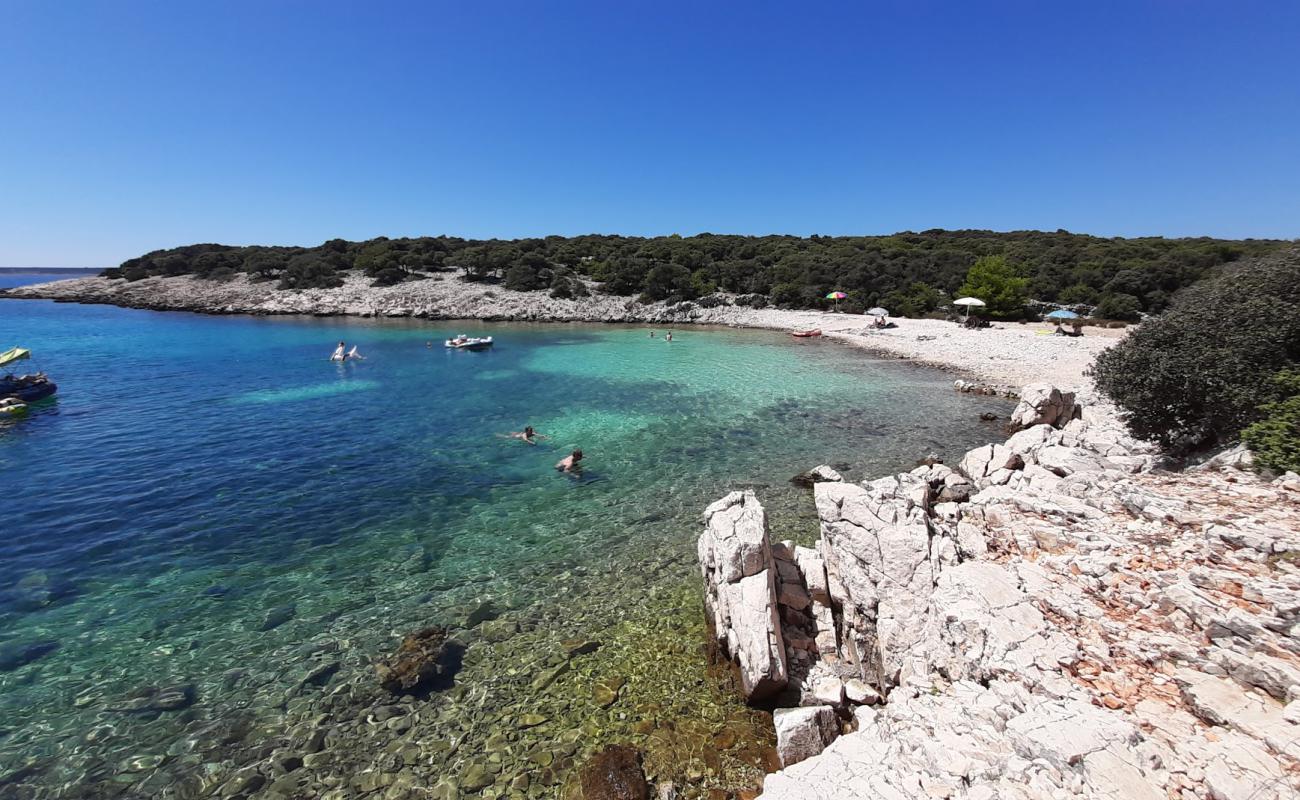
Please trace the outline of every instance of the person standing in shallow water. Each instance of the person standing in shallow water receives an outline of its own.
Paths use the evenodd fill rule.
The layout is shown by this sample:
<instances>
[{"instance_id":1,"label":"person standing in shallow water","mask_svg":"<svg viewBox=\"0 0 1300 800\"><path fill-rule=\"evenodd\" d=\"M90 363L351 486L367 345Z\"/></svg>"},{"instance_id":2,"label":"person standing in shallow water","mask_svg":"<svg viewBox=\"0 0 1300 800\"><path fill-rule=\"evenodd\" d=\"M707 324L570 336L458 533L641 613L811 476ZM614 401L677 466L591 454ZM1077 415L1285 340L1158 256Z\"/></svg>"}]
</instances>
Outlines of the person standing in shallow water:
<instances>
[{"instance_id":1,"label":"person standing in shallow water","mask_svg":"<svg viewBox=\"0 0 1300 800\"><path fill-rule=\"evenodd\" d=\"M569 473L574 473L580 471L579 463L583 458L583 453L581 449L574 449L571 454L560 461L555 465L555 469L562 472Z\"/></svg>"},{"instance_id":2,"label":"person standing in shallow water","mask_svg":"<svg viewBox=\"0 0 1300 800\"><path fill-rule=\"evenodd\" d=\"M673 338L672 331L668 331L665 336L665 340L670 343L672 342Z\"/></svg>"}]
</instances>

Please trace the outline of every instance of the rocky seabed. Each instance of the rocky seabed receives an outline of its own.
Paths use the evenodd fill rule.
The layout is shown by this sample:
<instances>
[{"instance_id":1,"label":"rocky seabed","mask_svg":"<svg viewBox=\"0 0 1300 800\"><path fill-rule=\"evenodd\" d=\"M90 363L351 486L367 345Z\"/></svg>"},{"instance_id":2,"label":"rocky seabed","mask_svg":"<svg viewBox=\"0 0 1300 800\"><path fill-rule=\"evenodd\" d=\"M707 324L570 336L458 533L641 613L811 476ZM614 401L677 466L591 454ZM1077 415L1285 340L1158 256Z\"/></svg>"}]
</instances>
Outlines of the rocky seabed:
<instances>
[{"instance_id":1,"label":"rocky seabed","mask_svg":"<svg viewBox=\"0 0 1300 800\"><path fill-rule=\"evenodd\" d=\"M712 633L733 662L748 701L772 706L782 770L766 776L761 797L767 800L962 798L973 800L1086 797L1114 800L1279 800L1300 796L1300 479L1292 473L1270 482L1242 469L1240 452L1181 473L1164 472L1153 449L1128 437L1113 410L1043 384L1024 387L1008 441L971 450L955 468L936 463L863 484L848 483L826 466L810 472L821 529L815 548L769 541L763 507L753 493L734 492L707 508L698 548Z\"/></svg>"}]
</instances>

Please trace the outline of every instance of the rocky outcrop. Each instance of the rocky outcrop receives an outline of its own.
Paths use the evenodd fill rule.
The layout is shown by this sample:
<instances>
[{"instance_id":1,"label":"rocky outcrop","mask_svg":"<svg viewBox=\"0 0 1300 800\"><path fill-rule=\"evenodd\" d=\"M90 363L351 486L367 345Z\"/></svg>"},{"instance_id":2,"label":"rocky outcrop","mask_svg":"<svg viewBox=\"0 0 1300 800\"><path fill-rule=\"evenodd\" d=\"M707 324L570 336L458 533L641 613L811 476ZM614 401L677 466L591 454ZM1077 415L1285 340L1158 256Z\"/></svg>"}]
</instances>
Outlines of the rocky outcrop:
<instances>
[{"instance_id":1,"label":"rocky outcrop","mask_svg":"<svg viewBox=\"0 0 1300 800\"><path fill-rule=\"evenodd\" d=\"M768 538L766 515L754 492L733 492L705 510L705 530L698 541L698 556L706 586L705 607L717 644L738 666L742 690L747 701L762 700L783 689L787 681L787 663L777 599L777 572Z\"/></svg>"},{"instance_id":2,"label":"rocky outcrop","mask_svg":"<svg viewBox=\"0 0 1300 800\"><path fill-rule=\"evenodd\" d=\"M814 484L824 482L841 482L844 478L834 469L827 465L821 465L795 476L790 481L796 485L811 488Z\"/></svg>"},{"instance_id":3,"label":"rocky outcrop","mask_svg":"<svg viewBox=\"0 0 1300 800\"><path fill-rule=\"evenodd\" d=\"M1026 387L1011 439L969 452L956 471L937 463L867 484L825 483L814 486L822 536L816 549L792 548L790 578L801 580L810 609L823 597L834 632L797 662L797 709L780 711L778 740L810 742L823 706L855 723L819 754L787 765L765 781L763 798L935 797L1279 800L1300 794L1300 480L1286 477L1267 483L1235 466L1240 459L1178 475L1150 470L1160 462L1153 449L1129 437L1112 412L1050 387Z\"/></svg>"},{"instance_id":4,"label":"rocky outcrop","mask_svg":"<svg viewBox=\"0 0 1300 800\"><path fill-rule=\"evenodd\" d=\"M814 494L822 526L822 554L825 560L829 596L842 613L841 640L844 659L858 666L861 678L879 686L896 683L903 660L922 635L936 575L932 542L935 532L928 513L930 485L914 475L901 475L862 485L839 483L818 484Z\"/></svg>"},{"instance_id":5,"label":"rocky outcrop","mask_svg":"<svg viewBox=\"0 0 1300 800\"><path fill-rule=\"evenodd\" d=\"M1075 392L1063 392L1052 384L1041 383L1028 385L1021 390L1019 402L1010 419L1013 429L1020 429L1043 424L1062 427L1074 417L1076 406Z\"/></svg>"}]
</instances>

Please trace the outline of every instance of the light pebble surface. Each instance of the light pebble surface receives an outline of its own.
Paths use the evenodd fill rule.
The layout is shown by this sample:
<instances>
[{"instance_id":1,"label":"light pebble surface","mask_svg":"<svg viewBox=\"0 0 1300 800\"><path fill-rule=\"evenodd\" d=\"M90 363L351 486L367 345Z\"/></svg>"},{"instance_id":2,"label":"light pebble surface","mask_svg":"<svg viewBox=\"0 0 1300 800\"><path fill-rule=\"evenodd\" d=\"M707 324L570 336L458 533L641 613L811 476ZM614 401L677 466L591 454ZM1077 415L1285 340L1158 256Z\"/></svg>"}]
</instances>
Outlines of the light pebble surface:
<instances>
[{"instance_id":1,"label":"light pebble surface","mask_svg":"<svg viewBox=\"0 0 1300 800\"><path fill-rule=\"evenodd\" d=\"M463 281L457 274L443 274L390 287L372 287L363 275L353 274L337 289L278 290L273 282L251 283L243 275L222 283L188 277L152 278L134 282L93 277L30 285L0 293L0 297L33 298L221 314L291 314L525 321L646 323L661 326L711 324L791 331L821 329L827 338L956 371L999 389L1013 390L1026 383L1048 381L1062 387L1085 388L1084 371L1095 356L1124 336L1125 330L1087 328L1083 338L1051 336L1048 323L996 324L991 328L969 331L947 321L895 318L896 328L880 330L869 327L870 318L840 313L749 308L731 305L712 308L669 306L663 303L640 304L632 298L594 293L589 297L570 300L553 299L545 292L515 292L496 285Z\"/></svg>"}]
</instances>

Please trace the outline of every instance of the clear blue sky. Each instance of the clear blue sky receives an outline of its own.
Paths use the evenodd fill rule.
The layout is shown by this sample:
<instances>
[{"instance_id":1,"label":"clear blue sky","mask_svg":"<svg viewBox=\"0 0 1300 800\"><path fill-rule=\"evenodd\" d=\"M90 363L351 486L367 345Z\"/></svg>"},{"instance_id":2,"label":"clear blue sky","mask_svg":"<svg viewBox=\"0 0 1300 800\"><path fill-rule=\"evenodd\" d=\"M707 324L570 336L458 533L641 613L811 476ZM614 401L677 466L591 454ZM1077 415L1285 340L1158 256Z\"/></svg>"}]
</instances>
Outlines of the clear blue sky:
<instances>
[{"instance_id":1,"label":"clear blue sky","mask_svg":"<svg viewBox=\"0 0 1300 800\"><path fill-rule=\"evenodd\" d=\"M678 232L870 234L932 228L1063 229L1107 235L1300 237L1300 3L1288 2L975 2L818 3L712 2L337 2L270 0L180 2L0 0L0 266L104 266L151 249L195 242L315 244L328 238L441 234L508 237L595 232L653 235Z\"/></svg>"}]
</instances>

